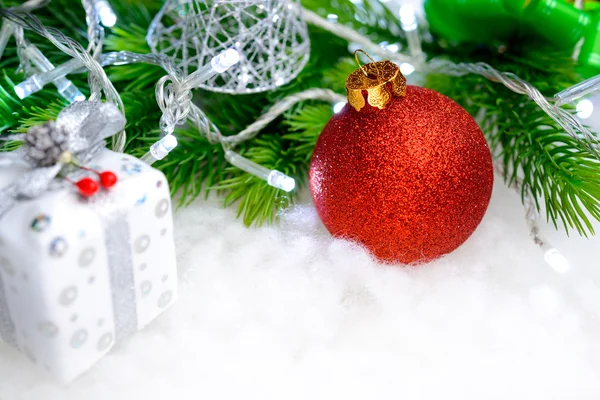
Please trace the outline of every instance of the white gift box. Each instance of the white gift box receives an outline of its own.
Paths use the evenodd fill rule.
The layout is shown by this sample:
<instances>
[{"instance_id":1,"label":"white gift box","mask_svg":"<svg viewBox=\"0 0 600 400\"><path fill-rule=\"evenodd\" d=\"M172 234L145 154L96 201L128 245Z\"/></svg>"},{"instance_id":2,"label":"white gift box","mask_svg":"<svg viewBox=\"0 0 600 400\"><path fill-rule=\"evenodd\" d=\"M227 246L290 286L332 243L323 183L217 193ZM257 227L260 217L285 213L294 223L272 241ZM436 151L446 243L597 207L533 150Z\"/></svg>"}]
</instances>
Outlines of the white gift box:
<instances>
[{"instance_id":1,"label":"white gift box","mask_svg":"<svg viewBox=\"0 0 600 400\"><path fill-rule=\"evenodd\" d=\"M165 175L133 157L105 150L88 166L99 171L113 171L118 177L118 183L109 190L102 190L89 200L81 197L73 187L49 192L39 198L18 202L0 221L0 338L18 348L32 361L48 370L64 382L69 382L87 370L106 354L119 339L147 325L177 299L177 277L170 195ZM15 180L22 171L0 167L0 189Z\"/></svg>"}]
</instances>

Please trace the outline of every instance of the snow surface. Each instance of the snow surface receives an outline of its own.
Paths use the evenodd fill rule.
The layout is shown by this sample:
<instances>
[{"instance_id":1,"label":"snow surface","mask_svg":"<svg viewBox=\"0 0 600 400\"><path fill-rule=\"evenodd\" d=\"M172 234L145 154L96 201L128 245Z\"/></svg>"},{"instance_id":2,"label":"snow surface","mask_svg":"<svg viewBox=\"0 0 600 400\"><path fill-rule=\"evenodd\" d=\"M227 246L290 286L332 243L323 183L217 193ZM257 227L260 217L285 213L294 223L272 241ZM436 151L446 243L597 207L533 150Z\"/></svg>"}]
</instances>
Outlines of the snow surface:
<instances>
[{"instance_id":1,"label":"snow surface","mask_svg":"<svg viewBox=\"0 0 600 400\"><path fill-rule=\"evenodd\" d=\"M235 217L233 209L222 210L216 201L200 201L175 215L182 296L177 304L145 330L120 344L90 372L68 387L61 387L10 347L0 344L0 400L241 399L462 399L600 399L600 306L598 246L600 238L588 240L574 236L570 239L546 227L553 244L567 256L573 269L568 274L558 275L543 261L543 254L529 239L518 195L497 182L487 216L470 240L455 252L435 262L418 267L383 266L373 261L363 249L345 241L332 239L321 225L309 199L285 213L279 226L247 230Z\"/></svg>"}]
</instances>

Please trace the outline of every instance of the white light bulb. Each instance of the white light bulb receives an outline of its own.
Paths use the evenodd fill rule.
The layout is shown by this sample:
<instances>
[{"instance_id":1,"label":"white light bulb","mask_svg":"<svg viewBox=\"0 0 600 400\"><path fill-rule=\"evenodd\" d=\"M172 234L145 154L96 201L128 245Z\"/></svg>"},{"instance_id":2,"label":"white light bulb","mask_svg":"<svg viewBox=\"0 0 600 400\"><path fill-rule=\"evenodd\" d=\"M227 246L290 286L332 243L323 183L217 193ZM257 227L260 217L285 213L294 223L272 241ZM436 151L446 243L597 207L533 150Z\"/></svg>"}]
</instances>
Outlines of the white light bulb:
<instances>
[{"instance_id":1,"label":"white light bulb","mask_svg":"<svg viewBox=\"0 0 600 400\"><path fill-rule=\"evenodd\" d=\"M94 7L96 12L99 16L102 24L106 27L111 27L115 25L117 20L117 17L107 0L95 0Z\"/></svg>"},{"instance_id":2,"label":"white light bulb","mask_svg":"<svg viewBox=\"0 0 600 400\"><path fill-rule=\"evenodd\" d=\"M386 49L392 52L398 52L399 50L399 45L397 44L390 44L384 47L386 48Z\"/></svg>"},{"instance_id":3,"label":"white light bulb","mask_svg":"<svg viewBox=\"0 0 600 400\"><path fill-rule=\"evenodd\" d=\"M175 136L169 133L161 139L153 144L150 148L150 150L140 159L144 162L149 165L151 165L155 162L163 159L168 155L170 151L177 147L178 142Z\"/></svg>"},{"instance_id":4,"label":"white light bulb","mask_svg":"<svg viewBox=\"0 0 600 400\"><path fill-rule=\"evenodd\" d=\"M400 20L402 27L403 31L409 31L413 30L417 28L417 24L415 11L413 6L409 4L401 5L399 12Z\"/></svg>"},{"instance_id":5,"label":"white light bulb","mask_svg":"<svg viewBox=\"0 0 600 400\"><path fill-rule=\"evenodd\" d=\"M224 72L240 61L240 55L238 51L232 48L230 48L214 57L211 61L212 68L219 73Z\"/></svg>"},{"instance_id":6,"label":"white light bulb","mask_svg":"<svg viewBox=\"0 0 600 400\"><path fill-rule=\"evenodd\" d=\"M59 94L69 101L71 103L78 101L84 101L86 98L80 91L72 82L64 78L56 79L55 83L58 82L57 87Z\"/></svg>"},{"instance_id":7,"label":"white light bulb","mask_svg":"<svg viewBox=\"0 0 600 400\"><path fill-rule=\"evenodd\" d=\"M16 86L14 88L15 92L19 98L20 99L24 99L26 96L25 92L22 87Z\"/></svg>"},{"instance_id":8,"label":"white light bulb","mask_svg":"<svg viewBox=\"0 0 600 400\"><path fill-rule=\"evenodd\" d=\"M171 134L165 136L162 140L164 147L168 149L170 151L174 149L178 144L178 142L175 136Z\"/></svg>"},{"instance_id":9,"label":"white light bulb","mask_svg":"<svg viewBox=\"0 0 600 400\"><path fill-rule=\"evenodd\" d=\"M566 273L570 270L570 266L568 261L556 248L551 248L545 252L544 257L547 264L557 272L562 273Z\"/></svg>"},{"instance_id":10,"label":"white light bulb","mask_svg":"<svg viewBox=\"0 0 600 400\"><path fill-rule=\"evenodd\" d=\"M407 76L411 74L415 71L415 67L412 64L408 63L401 63L399 67L400 69L400 70L404 76Z\"/></svg>"},{"instance_id":11,"label":"white light bulb","mask_svg":"<svg viewBox=\"0 0 600 400\"><path fill-rule=\"evenodd\" d=\"M345 102L338 102L333 106L333 110L336 114L340 112L344 107L347 103Z\"/></svg>"},{"instance_id":12,"label":"white light bulb","mask_svg":"<svg viewBox=\"0 0 600 400\"><path fill-rule=\"evenodd\" d=\"M25 80L14 87L15 92L20 99L23 99L41 90L43 87L38 80L35 75Z\"/></svg>"},{"instance_id":13,"label":"white light bulb","mask_svg":"<svg viewBox=\"0 0 600 400\"><path fill-rule=\"evenodd\" d=\"M225 159L230 163L240 169L266 181L270 186L289 192L295 189L296 184L294 179L279 171L275 170L271 170L256 163L238 154L231 150L225 150Z\"/></svg>"},{"instance_id":14,"label":"white light bulb","mask_svg":"<svg viewBox=\"0 0 600 400\"><path fill-rule=\"evenodd\" d=\"M63 77L61 77L53 81L60 95L71 103L78 101L82 101L86 99L79 89L69 80ZM23 99L41 90L44 86L40 81L38 75L34 75L14 87L15 92L20 99Z\"/></svg>"},{"instance_id":15,"label":"white light bulb","mask_svg":"<svg viewBox=\"0 0 600 400\"><path fill-rule=\"evenodd\" d=\"M151 146L150 151L155 160L161 160L166 157L169 153L171 151L179 144L175 136L171 134L168 134L158 141Z\"/></svg>"},{"instance_id":16,"label":"white light bulb","mask_svg":"<svg viewBox=\"0 0 600 400\"><path fill-rule=\"evenodd\" d=\"M185 79L184 83L189 89L199 87L199 86L213 77L226 71L234 65L238 63L240 59L240 54L237 50L230 48L213 57L209 63L200 67L200 68L191 74ZM244 82L243 73L241 77L241 82Z\"/></svg>"},{"instance_id":17,"label":"white light bulb","mask_svg":"<svg viewBox=\"0 0 600 400\"><path fill-rule=\"evenodd\" d=\"M294 179L286 175L281 172L276 170L272 170L269 175L267 181L269 185L282 190L286 192L290 192L295 189L296 184Z\"/></svg>"},{"instance_id":18,"label":"white light bulb","mask_svg":"<svg viewBox=\"0 0 600 400\"><path fill-rule=\"evenodd\" d=\"M20 84L14 87L14 90L17 95L20 98L18 99L23 99L29 95L31 93L26 93L26 91L23 86L23 83Z\"/></svg>"},{"instance_id":19,"label":"white light bulb","mask_svg":"<svg viewBox=\"0 0 600 400\"><path fill-rule=\"evenodd\" d=\"M593 103L588 99L583 99L578 102L576 106L577 116L582 119L586 119L590 117L593 113L594 107Z\"/></svg>"}]
</instances>

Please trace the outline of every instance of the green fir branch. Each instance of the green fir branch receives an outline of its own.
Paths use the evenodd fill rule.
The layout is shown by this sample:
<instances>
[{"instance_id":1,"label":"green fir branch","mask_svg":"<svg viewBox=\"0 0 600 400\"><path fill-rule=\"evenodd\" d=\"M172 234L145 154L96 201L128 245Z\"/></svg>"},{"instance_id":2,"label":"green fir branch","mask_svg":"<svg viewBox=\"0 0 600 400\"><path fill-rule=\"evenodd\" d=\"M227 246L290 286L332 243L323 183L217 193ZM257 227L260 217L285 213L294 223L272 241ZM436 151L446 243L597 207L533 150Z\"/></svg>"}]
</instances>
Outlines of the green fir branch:
<instances>
[{"instance_id":1,"label":"green fir branch","mask_svg":"<svg viewBox=\"0 0 600 400\"><path fill-rule=\"evenodd\" d=\"M523 182L523 196L531 194L539 206L545 208L549 220L584 234L593 232L590 218L600 219L600 171L596 161L583 145L566 134L530 100L503 87L476 76L457 78L433 75L426 78L426 85L450 96L475 116L486 110L480 122L495 156L503 163L508 184L519 176ZM191 126L182 126L175 131L180 145L164 160L156 164L167 176L173 193L181 193L179 206L186 206L197 197L214 191L221 196L226 206L234 206L246 225L275 222L281 210L293 202L296 194L286 194L269 186L264 182L227 164L221 146L211 143ZM236 134L253 122L275 102L288 95L308 88L326 87L343 94L345 77L357 67L348 50L348 43L319 29L310 26L311 60L296 79L275 91L259 94L234 96L197 90L194 99L225 136ZM246 157L267 167L277 169L296 178L299 187L306 185L309 165L314 145L322 129L332 115L331 105L313 101L297 106L267 126L257 137L242 144L236 149ZM450 46L442 40L424 42L424 49L429 57L446 57L459 62L486 62L498 68L512 72L533 83L548 97L582 79L569 57L531 42L531 38L515 38L501 54L496 48L477 45ZM140 157L159 137L160 112L154 97L155 84L166 72L155 66L133 64L106 68L108 75L123 99L127 120L127 152ZM13 86L24 79L17 71L18 63L14 42L10 42L0 63L0 116L3 121L0 134L23 132L29 127L54 118L66 104L51 86L23 100L15 95ZM340 23L353 27L376 43L397 43L404 52L406 43L397 17L378 1L364 0L360 5L347 0L304 0L302 5L322 15L336 14ZM105 51L129 51L143 53L150 51L145 39L147 26L162 4L151 0L124 0L111 3L119 18L117 26L106 31ZM68 0L53 0L49 6L34 12L46 25L55 27L86 45L86 25L82 8ZM44 40L27 31L27 36L57 65L69 59ZM69 76L84 93L87 89L87 75ZM11 0L2 3L5 7L19 2ZM4 142L4 150L13 148L13 144Z\"/></svg>"},{"instance_id":2,"label":"green fir branch","mask_svg":"<svg viewBox=\"0 0 600 400\"><path fill-rule=\"evenodd\" d=\"M600 221L600 163L581 142L573 138L531 100L500 85L476 76L467 76L459 79L438 75L429 75L427 85L446 94L462 105L474 116L481 110L486 110L479 122L490 144L494 156L502 162L507 184L512 184L518 177L522 182L522 197L532 196L539 211L543 206L547 219L557 227L561 225L568 231L574 228L580 235L595 234L589 216ZM524 47L520 50L530 54L534 59L516 55L498 55L498 68L512 72L527 80L548 95L554 94L580 80L570 57L548 49L540 51Z\"/></svg>"}]
</instances>

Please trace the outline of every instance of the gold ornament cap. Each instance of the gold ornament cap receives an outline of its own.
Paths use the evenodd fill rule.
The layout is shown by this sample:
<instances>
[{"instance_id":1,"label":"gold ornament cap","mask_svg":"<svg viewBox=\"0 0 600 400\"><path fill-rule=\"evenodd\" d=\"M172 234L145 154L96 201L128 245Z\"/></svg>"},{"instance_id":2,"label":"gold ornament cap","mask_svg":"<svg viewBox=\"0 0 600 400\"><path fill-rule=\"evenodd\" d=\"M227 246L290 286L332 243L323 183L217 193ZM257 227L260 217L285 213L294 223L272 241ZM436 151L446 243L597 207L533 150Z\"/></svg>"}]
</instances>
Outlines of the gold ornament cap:
<instances>
[{"instance_id":1,"label":"gold ornament cap","mask_svg":"<svg viewBox=\"0 0 600 400\"><path fill-rule=\"evenodd\" d=\"M356 50L354 53L359 68L349 75L346 81L346 90L348 102L356 111L360 111L365 105L365 99L363 95L363 91L367 91L367 101L370 106L382 109L386 107L392 98L392 96L399 97L404 97L406 94L406 79L402 74L398 66L394 63L390 61L383 61L375 62L367 53L362 50ZM358 56L359 51L364 54L373 62L361 66Z\"/></svg>"}]
</instances>

